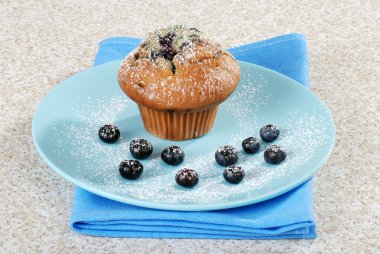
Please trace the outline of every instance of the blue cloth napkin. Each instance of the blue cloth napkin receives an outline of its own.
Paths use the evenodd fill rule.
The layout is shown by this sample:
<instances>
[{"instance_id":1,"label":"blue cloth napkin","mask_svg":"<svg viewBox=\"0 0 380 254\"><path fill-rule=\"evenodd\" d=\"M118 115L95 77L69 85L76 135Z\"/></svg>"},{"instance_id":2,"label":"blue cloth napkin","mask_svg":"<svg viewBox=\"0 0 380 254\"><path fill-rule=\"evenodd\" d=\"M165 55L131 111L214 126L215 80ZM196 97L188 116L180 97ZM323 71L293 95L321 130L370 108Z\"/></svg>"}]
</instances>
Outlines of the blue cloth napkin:
<instances>
[{"instance_id":1,"label":"blue cloth napkin","mask_svg":"<svg viewBox=\"0 0 380 254\"><path fill-rule=\"evenodd\" d=\"M311 179L300 186L278 197L257 204L231 209L202 212L185 212L158 210L139 207L121 203L101 197L77 187L71 218L72 228L77 232L96 236L150 238L201 238L224 239L273 239L296 238L316 238L316 229L312 203L312 183ZM305 37L300 34L289 34L267 40L233 48L229 50L237 59L257 64L280 72L296 80L305 86L309 85L308 74L307 47ZM123 58L138 45L140 39L132 38L108 38L101 42L95 60L96 65Z\"/></svg>"}]
</instances>

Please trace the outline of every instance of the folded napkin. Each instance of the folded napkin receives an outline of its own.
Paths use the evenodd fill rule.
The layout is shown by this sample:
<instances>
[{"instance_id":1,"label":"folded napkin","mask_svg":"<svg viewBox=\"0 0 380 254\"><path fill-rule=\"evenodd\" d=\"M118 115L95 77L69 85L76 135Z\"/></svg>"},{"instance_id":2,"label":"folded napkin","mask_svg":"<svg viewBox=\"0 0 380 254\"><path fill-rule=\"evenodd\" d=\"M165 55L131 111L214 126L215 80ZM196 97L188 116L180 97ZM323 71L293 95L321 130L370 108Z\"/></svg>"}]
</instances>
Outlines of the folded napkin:
<instances>
[{"instance_id":1,"label":"folded napkin","mask_svg":"<svg viewBox=\"0 0 380 254\"><path fill-rule=\"evenodd\" d=\"M225 239L273 239L296 238L316 238L315 220L313 212L312 199L312 183L311 179L300 186L278 197L257 204L231 209L202 212L186 212L159 210L139 207L121 203L101 197L77 187L71 218L72 229L80 233L98 236L121 237L160 238L202 238ZM229 50L237 59L257 64L282 73L296 80L305 86L309 85L308 76L307 47L304 36L300 34L289 34L263 41L234 48ZM96 65L123 58L139 44L140 38L110 38L100 42L95 61Z\"/></svg>"}]
</instances>

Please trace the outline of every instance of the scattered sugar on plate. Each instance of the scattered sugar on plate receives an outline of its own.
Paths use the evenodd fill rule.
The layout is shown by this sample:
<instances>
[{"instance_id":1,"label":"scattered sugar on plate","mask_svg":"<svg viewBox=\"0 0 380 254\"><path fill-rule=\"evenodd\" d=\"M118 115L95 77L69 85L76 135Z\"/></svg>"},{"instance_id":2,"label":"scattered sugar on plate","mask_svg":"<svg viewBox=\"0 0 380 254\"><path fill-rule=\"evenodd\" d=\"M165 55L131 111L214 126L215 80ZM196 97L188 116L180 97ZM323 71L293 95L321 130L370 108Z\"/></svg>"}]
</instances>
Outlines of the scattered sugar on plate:
<instances>
[{"instance_id":1,"label":"scattered sugar on plate","mask_svg":"<svg viewBox=\"0 0 380 254\"><path fill-rule=\"evenodd\" d=\"M237 164L245 170L245 177L239 185L233 185L226 182L223 177L223 167L216 164L214 154L218 147L217 144L213 150L202 154L186 154L184 163L178 166L168 166L160 158L160 151L154 150L153 154L149 159L141 160L144 166L144 172L140 178L133 181L124 179L119 175L118 166L122 160L132 159L129 149L129 143L135 136L124 136L121 128L121 137L117 143L109 145L101 142L97 135L98 128L105 124L117 124L120 119L120 115L134 103L123 95L116 95L110 98L95 99L87 98L85 103L76 110L78 122L64 124L59 128L53 127L52 143L54 139L54 153L70 153L82 182L110 193L144 201L172 204L198 204L221 203L249 197L256 194L260 194L263 190L274 183L279 182L285 176L297 175L304 166L308 166L310 162L321 147L330 138L326 133L327 125L329 120L315 113L306 114L300 111L290 112L286 119L277 125L281 132L280 137L274 143L263 143L259 153L252 155L244 153L241 147L241 142L246 138L253 135L259 137L258 131L261 126L257 126L257 112L264 105L268 105L271 95L264 92L264 88L267 82L262 76L254 77L247 75L248 80L242 82L242 86L220 107L220 112L227 114L235 120L236 128L240 132L226 133L224 143L235 146L239 151L239 160ZM192 189L185 189L177 185L175 181L175 173L182 168L190 168L196 170L199 176L199 184ZM263 156L265 149L272 144L276 144L282 146L288 154L285 161L279 165L274 166L265 163ZM71 151L64 151L64 147L69 147ZM221 128L220 125L213 128Z\"/></svg>"}]
</instances>

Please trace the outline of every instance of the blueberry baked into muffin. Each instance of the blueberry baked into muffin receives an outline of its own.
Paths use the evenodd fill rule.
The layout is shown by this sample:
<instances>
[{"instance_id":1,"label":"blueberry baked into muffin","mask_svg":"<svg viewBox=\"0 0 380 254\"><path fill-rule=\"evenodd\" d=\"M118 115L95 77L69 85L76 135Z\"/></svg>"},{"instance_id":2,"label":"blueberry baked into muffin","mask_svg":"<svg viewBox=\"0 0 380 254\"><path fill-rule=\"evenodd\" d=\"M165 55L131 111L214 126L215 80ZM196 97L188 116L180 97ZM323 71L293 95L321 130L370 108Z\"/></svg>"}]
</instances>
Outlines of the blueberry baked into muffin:
<instances>
[{"instance_id":1,"label":"blueberry baked into muffin","mask_svg":"<svg viewBox=\"0 0 380 254\"><path fill-rule=\"evenodd\" d=\"M206 134L212 127L217 111L218 105L224 101L237 87L240 77L240 69L238 64L231 54L222 49L220 45L204 37L202 32L195 28L190 28L180 25L176 25L154 31L132 52L124 59L119 70L118 79L121 88L131 99L137 103L146 130L152 134L164 139L175 140L182 140L195 138Z\"/></svg>"}]
</instances>

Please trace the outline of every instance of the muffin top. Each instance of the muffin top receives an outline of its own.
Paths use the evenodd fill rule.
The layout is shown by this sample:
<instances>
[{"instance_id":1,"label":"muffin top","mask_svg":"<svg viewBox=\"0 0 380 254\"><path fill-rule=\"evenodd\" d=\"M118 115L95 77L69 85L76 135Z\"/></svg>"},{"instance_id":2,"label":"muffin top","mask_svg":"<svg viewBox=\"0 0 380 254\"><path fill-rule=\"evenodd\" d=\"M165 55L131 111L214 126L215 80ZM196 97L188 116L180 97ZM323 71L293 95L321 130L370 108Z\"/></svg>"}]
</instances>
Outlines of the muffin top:
<instances>
[{"instance_id":1,"label":"muffin top","mask_svg":"<svg viewBox=\"0 0 380 254\"><path fill-rule=\"evenodd\" d=\"M118 81L123 91L136 103L159 110L187 111L212 107L224 101L235 89L240 79L240 69L238 64L231 54L222 49L220 45L204 37L202 33L196 28L190 28L180 25L176 25L154 31L132 52L122 62L118 75Z\"/></svg>"}]
</instances>

